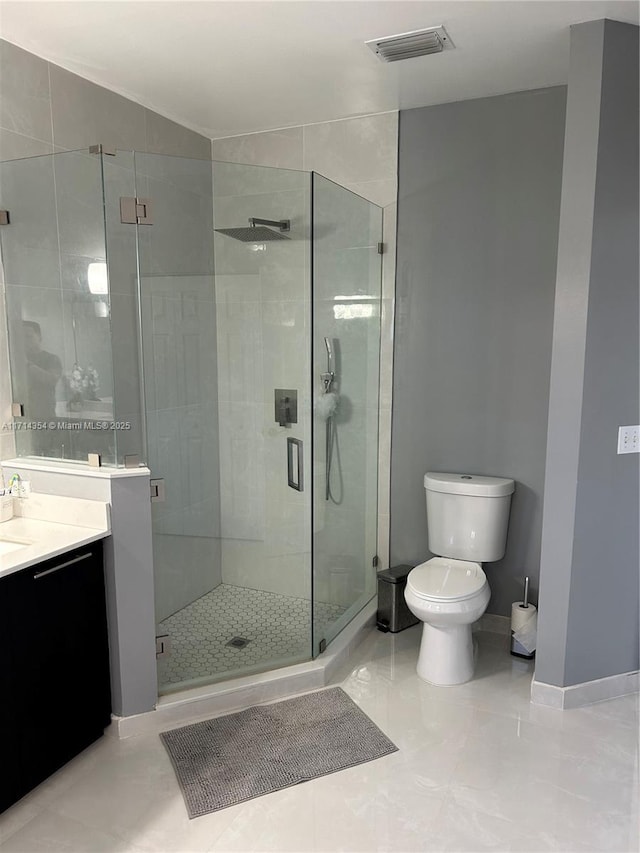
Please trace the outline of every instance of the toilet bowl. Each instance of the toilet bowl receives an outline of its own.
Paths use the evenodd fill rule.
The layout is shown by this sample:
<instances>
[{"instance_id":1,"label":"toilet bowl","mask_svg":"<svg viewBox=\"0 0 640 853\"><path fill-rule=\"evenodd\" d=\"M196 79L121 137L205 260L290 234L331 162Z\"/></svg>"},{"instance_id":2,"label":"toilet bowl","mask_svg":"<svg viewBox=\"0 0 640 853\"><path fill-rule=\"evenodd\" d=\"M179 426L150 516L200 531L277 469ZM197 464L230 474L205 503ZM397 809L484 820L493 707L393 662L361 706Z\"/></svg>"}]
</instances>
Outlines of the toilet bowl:
<instances>
[{"instance_id":1,"label":"toilet bowl","mask_svg":"<svg viewBox=\"0 0 640 853\"><path fill-rule=\"evenodd\" d=\"M417 669L418 675L424 680L439 687L463 683L472 679L474 671L474 658L471 625L484 614L490 598L490 589L485 575L479 563L436 557L417 566L409 573L405 590L405 599L411 612L424 623Z\"/></svg>"},{"instance_id":2,"label":"toilet bowl","mask_svg":"<svg viewBox=\"0 0 640 853\"><path fill-rule=\"evenodd\" d=\"M411 612L424 623L416 673L424 680L438 686L461 684L471 679L474 671L474 652L471 627L484 613L490 598L490 589L481 563L499 560L504 557L511 500L515 485L511 479L464 474L426 473L424 479L430 552L438 555L417 566L409 573L405 590L405 600Z\"/></svg>"}]
</instances>

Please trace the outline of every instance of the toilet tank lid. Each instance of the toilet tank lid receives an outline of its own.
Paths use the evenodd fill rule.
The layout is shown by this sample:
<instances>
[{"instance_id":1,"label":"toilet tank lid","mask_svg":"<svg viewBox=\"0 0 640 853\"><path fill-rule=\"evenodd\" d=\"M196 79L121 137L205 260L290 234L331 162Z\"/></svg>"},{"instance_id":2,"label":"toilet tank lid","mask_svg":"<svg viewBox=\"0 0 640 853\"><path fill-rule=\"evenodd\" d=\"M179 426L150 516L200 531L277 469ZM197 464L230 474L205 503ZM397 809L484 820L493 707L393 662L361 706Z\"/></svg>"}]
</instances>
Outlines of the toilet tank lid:
<instances>
[{"instance_id":1,"label":"toilet tank lid","mask_svg":"<svg viewBox=\"0 0 640 853\"><path fill-rule=\"evenodd\" d=\"M476 475L449 473L443 473L427 472L424 477L424 488L430 491L468 495L480 497L496 497L510 495L515 491L515 482L511 479Z\"/></svg>"}]
</instances>

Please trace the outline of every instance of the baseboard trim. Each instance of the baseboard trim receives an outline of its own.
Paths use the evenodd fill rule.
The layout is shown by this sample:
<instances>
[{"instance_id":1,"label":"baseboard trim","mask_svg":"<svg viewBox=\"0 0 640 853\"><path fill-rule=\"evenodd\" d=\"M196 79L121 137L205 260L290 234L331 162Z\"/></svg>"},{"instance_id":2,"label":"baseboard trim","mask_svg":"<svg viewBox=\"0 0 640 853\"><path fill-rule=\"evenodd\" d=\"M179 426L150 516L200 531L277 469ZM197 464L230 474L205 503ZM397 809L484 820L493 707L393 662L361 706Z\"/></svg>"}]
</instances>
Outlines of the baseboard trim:
<instances>
[{"instance_id":1,"label":"baseboard trim","mask_svg":"<svg viewBox=\"0 0 640 853\"><path fill-rule=\"evenodd\" d=\"M640 692L640 671L633 671L565 687L561 687L533 680L531 690L531 702L560 710L573 709Z\"/></svg>"},{"instance_id":2,"label":"baseboard trim","mask_svg":"<svg viewBox=\"0 0 640 853\"><path fill-rule=\"evenodd\" d=\"M294 695L319 689L327 685L338 668L344 664L357 646L374 627L378 600L375 598L364 607L335 639L324 652L313 661L172 694L160 698L155 710L128 717L112 716L112 724L105 732L111 736L120 739L139 735L159 732L179 726L244 709L255 705L268 703Z\"/></svg>"}]
</instances>

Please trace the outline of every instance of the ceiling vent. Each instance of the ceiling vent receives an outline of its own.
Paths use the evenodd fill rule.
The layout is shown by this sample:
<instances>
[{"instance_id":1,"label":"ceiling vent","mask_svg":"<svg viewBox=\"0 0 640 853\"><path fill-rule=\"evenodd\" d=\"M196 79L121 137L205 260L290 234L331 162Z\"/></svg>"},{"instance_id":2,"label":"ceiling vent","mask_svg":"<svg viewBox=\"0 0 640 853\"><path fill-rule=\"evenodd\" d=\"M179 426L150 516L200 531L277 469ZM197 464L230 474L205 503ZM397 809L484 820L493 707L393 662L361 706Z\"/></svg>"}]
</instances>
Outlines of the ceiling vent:
<instances>
[{"instance_id":1,"label":"ceiling vent","mask_svg":"<svg viewBox=\"0 0 640 853\"><path fill-rule=\"evenodd\" d=\"M409 32L392 36L374 39L364 42L383 62L393 62L441 52L455 47L443 26L438 26Z\"/></svg>"}]
</instances>

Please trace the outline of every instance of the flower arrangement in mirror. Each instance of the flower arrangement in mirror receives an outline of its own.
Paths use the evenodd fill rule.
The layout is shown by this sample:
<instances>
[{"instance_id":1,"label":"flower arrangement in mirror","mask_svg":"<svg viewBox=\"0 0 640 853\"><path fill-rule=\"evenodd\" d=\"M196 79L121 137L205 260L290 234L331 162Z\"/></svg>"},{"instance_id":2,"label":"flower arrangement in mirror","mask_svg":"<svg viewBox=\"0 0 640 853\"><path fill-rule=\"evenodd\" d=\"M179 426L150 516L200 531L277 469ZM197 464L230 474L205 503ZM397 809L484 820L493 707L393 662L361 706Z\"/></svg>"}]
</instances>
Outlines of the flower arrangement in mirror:
<instances>
[{"instance_id":1,"label":"flower arrangement in mirror","mask_svg":"<svg viewBox=\"0 0 640 853\"><path fill-rule=\"evenodd\" d=\"M99 389L99 375L95 368L90 365L85 367L74 363L73 369L67 375L67 382L70 394L68 402L68 407L69 411L80 411L84 401L95 401L99 400L97 393Z\"/></svg>"}]
</instances>

